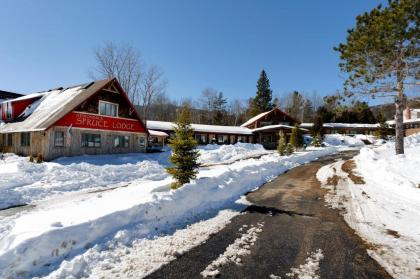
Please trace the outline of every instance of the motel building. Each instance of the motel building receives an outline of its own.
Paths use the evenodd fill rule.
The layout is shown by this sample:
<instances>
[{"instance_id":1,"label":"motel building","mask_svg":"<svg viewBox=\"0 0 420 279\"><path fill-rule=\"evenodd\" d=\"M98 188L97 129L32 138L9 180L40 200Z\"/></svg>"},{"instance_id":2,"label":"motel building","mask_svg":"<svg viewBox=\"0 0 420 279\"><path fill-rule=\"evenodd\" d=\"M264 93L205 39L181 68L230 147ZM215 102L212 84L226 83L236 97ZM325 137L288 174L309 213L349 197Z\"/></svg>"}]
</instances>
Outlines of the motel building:
<instances>
[{"instance_id":1,"label":"motel building","mask_svg":"<svg viewBox=\"0 0 420 279\"><path fill-rule=\"evenodd\" d=\"M70 87L53 89L43 92L26 95L13 99L0 102L0 152L9 152L24 156L35 156L42 155L44 160L50 160L63 156L72 156L84 154L100 154L142 152L146 151L149 132L119 83L116 79L108 79Z\"/></svg>"}]
</instances>

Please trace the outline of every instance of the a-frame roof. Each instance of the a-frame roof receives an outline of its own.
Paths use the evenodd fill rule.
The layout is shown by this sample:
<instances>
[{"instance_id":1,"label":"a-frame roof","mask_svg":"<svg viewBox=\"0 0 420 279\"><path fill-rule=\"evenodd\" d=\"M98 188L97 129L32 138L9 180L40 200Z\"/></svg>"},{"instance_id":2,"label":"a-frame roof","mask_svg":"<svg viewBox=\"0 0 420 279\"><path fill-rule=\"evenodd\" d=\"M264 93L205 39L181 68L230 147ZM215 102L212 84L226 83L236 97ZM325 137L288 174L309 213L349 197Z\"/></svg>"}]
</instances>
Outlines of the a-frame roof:
<instances>
[{"instance_id":1,"label":"a-frame roof","mask_svg":"<svg viewBox=\"0 0 420 279\"><path fill-rule=\"evenodd\" d=\"M276 107L272 109L272 110L261 113L251 118L241 125L241 127L246 127L254 123L260 119L264 118L263 117L276 111L278 111L282 114L289 118L290 120L295 122L299 122L289 115L283 111Z\"/></svg>"},{"instance_id":2,"label":"a-frame roof","mask_svg":"<svg viewBox=\"0 0 420 279\"><path fill-rule=\"evenodd\" d=\"M35 95L40 98L27 107L20 117L25 119L21 120L23 121L8 123L0 125L0 132L3 133L22 132L31 131L41 131L46 130L59 120L76 108L76 107L99 91L111 85L116 86L122 97L126 99L143 127L147 132L147 129L132 104L128 99L127 95L119 83L115 78L110 78L112 79L101 80L75 86L50 90L43 92L31 94L24 96L26 98L30 98L31 95Z\"/></svg>"}]
</instances>

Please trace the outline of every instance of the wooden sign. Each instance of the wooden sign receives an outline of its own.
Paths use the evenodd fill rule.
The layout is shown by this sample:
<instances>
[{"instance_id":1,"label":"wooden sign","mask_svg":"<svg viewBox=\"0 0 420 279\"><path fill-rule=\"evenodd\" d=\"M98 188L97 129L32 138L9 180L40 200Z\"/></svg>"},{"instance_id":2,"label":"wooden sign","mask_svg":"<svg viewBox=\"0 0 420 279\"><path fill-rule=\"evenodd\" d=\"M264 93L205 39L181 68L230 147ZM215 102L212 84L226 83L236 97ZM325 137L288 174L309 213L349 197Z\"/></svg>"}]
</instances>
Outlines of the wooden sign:
<instances>
[{"instance_id":1,"label":"wooden sign","mask_svg":"<svg viewBox=\"0 0 420 279\"><path fill-rule=\"evenodd\" d=\"M86 128L104 130L124 131L133 132L146 132L144 128L138 120L134 119L112 117L100 115L86 113L76 112L71 112L61 119L54 124L57 126L71 126L77 128Z\"/></svg>"}]
</instances>

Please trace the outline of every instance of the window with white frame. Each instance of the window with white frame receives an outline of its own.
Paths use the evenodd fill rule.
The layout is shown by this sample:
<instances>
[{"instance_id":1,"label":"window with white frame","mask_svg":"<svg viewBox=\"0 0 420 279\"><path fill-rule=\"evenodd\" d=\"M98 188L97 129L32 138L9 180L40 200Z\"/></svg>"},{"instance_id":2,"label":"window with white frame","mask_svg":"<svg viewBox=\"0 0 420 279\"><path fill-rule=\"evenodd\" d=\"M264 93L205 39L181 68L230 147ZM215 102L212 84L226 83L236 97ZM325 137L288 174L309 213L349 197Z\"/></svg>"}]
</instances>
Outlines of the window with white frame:
<instances>
[{"instance_id":1,"label":"window with white frame","mask_svg":"<svg viewBox=\"0 0 420 279\"><path fill-rule=\"evenodd\" d=\"M146 143L146 137L142 136L141 135L138 139L139 146L144 147L145 147Z\"/></svg>"},{"instance_id":2,"label":"window with white frame","mask_svg":"<svg viewBox=\"0 0 420 279\"><path fill-rule=\"evenodd\" d=\"M57 147L64 147L64 132L62 131L55 131L54 134L54 146Z\"/></svg>"},{"instance_id":3,"label":"window with white frame","mask_svg":"<svg viewBox=\"0 0 420 279\"><path fill-rule=\"evenodd\" d=\"M206 144L207 142L207 136L204 134L196 134L195 136L195 140L196 140L198 144Z\"/></svg>"},{"instance_id":4,"label":"window with white frame","mask_svg":"<svg viewBox=\"0 0 420 279\"><path fill-rule=\"evenodd\" d=\"M101 145L101 135L99 134L82 134L81 143L82 147L100 147Z\"/></svg>"},{"instance_id":5,"label":"window with white frame","mask_svg":"<svg viewBox=\"0 0 420 279\"><path fill-rule=\"evenodd\" d=\"M102 115L118 117L118 104L103 101L99 101L99 114Z\"/></svg>"},{"instance_id":6,"label":"window with white frame","mask_svg":"<svg viewBox=\"0 0 420 279\"><path fill-rule=\"evenodd\" d=\"M218 143L228 143L228 136L226 135L218 135L217 137Z\"/></svg>"},{"instance_id":7,"label":"window with white frame","mask_svg":"<svg viewBox=\"0 0 420 279\"><path fill-rule=\"evenodd\" d=\"M125 148L129 147L129 137L127 136L114 136L114 147L127 147Z\"/></svg>"}]
</instances>

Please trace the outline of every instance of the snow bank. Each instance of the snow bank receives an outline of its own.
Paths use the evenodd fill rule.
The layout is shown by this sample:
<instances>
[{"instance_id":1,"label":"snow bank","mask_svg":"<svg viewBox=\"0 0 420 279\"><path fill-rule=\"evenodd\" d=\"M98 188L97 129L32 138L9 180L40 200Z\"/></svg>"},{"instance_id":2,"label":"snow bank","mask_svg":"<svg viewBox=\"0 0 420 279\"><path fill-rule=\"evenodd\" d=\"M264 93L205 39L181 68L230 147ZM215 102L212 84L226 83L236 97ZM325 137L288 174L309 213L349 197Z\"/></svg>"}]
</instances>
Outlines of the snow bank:
<instances>
[{"instance_id":1,"label":"snow bank","mask_svg":"<svg viewBox=\"0 0 420 279\"><path fill-rule=\"evenodd\" d=\"M75 274L88 276L91 278L142 278L145 274L149 274L178 257L187 251L207 240L210 236L215 234L225 227L233 217L237 216L239 212L235 210L222 210L215 217L192 224L183 229L178 229L172 234L151 238L143 238L134 240L129 246L125 245L119 241L127 236L127 230L119 231L115 236L116 240L108 241L104 246L112 247L112 250L103 249L98 245L90 249L85 253L76 257L71 261L63 261L59 269L46 276L46 278L72 278Z\"/></svg>"},{"instance_id":2,"label":"snow bank","mask_svg":"<svg viewBox=\"0 0 420 279\"><path fill-rule=\"evenodd\" d=\"M263 146L259 144L243 143L237 143L233 145L219 145L211 144L204 146L199 146L200 157L199 159L202 164L214 164L223 162L224 163L229 163L240 159L244 159L256 156L272 153L272 151L265 150Z\"/></svg>"},{"instance_id":3,"label":"snow bank","mask_svg":"<svg viewBox=\"0 0 420 279\"><path fill-rule=\"evenodd\" d=\"M360 138L360 137L355 136L353 137L345 135L337 134L326 134L324 138L324 144L327 146L345 146L354 147L363 146L365 145L361 139Z\"/></svg>"},{"instance_id":4,"label":"snow bank","mask_svg":"<svg viewBox=\"0 0 420 279\"><path fill-rule=\"evenodd\" d=\"M156 161L143 160L148 156L144 154L110 155L88 156L82 156L71 158L64 158L60 159L55 162L47 162L39 164L30 163L27 157L21 157L11 154L5 154L4 159L0 161L0 209L16 205L25 204L68 192L84 190L95 190L101 187L117 186L137 180L162 180L168 176L165 171L163 166Z\"/></svg>"},{"instance_id":5,"label":"snow bank","mask_svg":"<svg viewBox=\"0 0 420 279\"><path fill-rule=\"evenodd\" d=\"M344 209L343 213L346 221L364 239L372 244L369 254L382 265L394 278L420 278L420 236L419 232L420 221L420 133L406 138L406 155L394 155L394 147L391 143L378 148L362 148L359 155L354 158L357 167L354 171L357 175L362 176L366 184L354 184L342 168L343 161L321 168L317 175L318 179L331 191L326 197L327 202L334 207ZM335 175L339 177L338 184L334 186L330 185L335 179L327 180Z\"/></svg>"},{"instance_id":6,"label":"snow bank","mask_svg":"<svg viewBox=\"0 0 420 279\"><path fill-rule=\"evenodd\" d=\"M133 239L143 238L154 234L158 228L164 228L186 220L191 220L200 213L222 208L238 199L241 195L260 186L266 182L291 168L315 159L335 152L336 148L326 148L315 151L298 153L287 157L281 157L276 154L266 155L258 159L250 159L236 162L228 166L221 166L201 169L196 180L175 191L167 191L170 179L150 182L144 181L130 183L128 187L124 187L109 191L79 197L69 201L45 206L21 215L11 220L3 220L5 229L0 234L0 277L6 277L20 275L25 278L48 273L58 266L65 259L73 259L66 263L66 269L71 271L73 277L80 277L89 272L90 258L82 256L76 259L76 255L86 255L94 244L104 244L111 239L120 243L132 243ZM102 246L102 250L113 248ZM67 266L75 264L72 269ZM163 192L158 191L165 188Z\"/></svg>"},{"instance_id":7,"label":"snow bank","mask_svg":"<svg viewBox=\"0 0 420 279\"><path fill-rule=\"evenodd\" d=\"M58 195L81 191L94 191L100 189L116 187L138 180L161 180L168 177L164 168L170 164L168 160L171 150L167 147L163 153L142 153L99 155L88 155L60 158L52 162L46 162L39 164L30 163L27 157L22 157L12 154L5 154L3 160L0 159L0 209L18 205L27 204L35 202ZM240 143L233 145L210 145L199 147L200 157L200 163L205 165L231 163L238 160L271 153L258 144Z\"/></svg>"}]
</instances>

